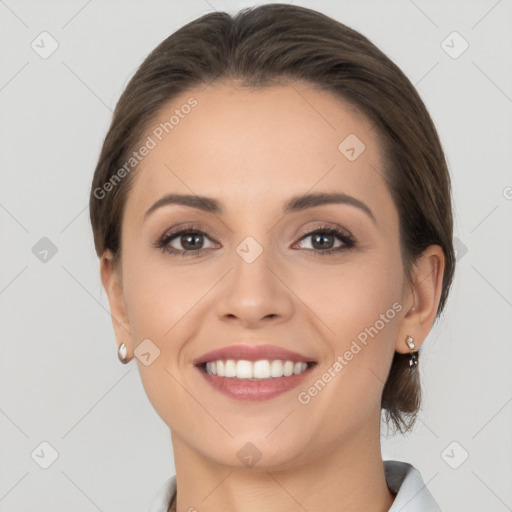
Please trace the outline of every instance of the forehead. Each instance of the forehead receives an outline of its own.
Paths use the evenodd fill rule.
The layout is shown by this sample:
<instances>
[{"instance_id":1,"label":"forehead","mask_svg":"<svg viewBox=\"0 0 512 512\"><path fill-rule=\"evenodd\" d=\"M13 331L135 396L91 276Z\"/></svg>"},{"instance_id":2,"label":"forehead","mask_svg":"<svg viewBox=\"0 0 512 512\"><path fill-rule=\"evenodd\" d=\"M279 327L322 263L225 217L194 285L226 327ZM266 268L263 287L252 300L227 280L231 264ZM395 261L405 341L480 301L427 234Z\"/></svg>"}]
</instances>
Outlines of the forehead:
<instances>
[{"instance_id":1,"label":"forehead","mask_svg":"<svg viewBox=\"0 0 512 512\"><path fill-rule=\"evenodd\" d=\"M383 177L380 144L377 131L366 117L348 103L311 86L297 83L258 89L243 87L235 83L221 83L216 85L196 87L176 97L162 108L147 130L144 140L151 138L153 147L139 163L129 201L138 206L148 206L166 192L174 192L212 196L235 208L279 202L279 207L285 198L310 191L338 191L366 197L367 201L391 200L381 196L387 192Z\"/></svg>"}]
</instances>

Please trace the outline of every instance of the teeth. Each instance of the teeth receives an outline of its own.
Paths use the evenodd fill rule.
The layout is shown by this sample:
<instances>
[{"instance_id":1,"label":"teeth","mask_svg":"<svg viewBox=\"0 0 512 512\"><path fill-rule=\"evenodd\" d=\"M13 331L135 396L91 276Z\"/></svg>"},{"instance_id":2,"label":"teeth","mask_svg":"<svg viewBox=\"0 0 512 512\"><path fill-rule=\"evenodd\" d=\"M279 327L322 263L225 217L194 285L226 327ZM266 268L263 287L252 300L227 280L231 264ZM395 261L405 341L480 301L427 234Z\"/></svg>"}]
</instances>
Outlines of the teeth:
<instances>
[{"instance_id":1,"label":"teeth","mask_svg":"<svg viewBox=\"0 0 512 512\"><path fill-rule=\"evenodd\" d=\"M233 377L241 379L264 379L286 377L299 374L303 372L308 368L308 364L304 362L299 362L275 360L260 360L253 362L245 360L225 360L206 362L206 373L223 377Z\"/></svg>"}]
</instances>

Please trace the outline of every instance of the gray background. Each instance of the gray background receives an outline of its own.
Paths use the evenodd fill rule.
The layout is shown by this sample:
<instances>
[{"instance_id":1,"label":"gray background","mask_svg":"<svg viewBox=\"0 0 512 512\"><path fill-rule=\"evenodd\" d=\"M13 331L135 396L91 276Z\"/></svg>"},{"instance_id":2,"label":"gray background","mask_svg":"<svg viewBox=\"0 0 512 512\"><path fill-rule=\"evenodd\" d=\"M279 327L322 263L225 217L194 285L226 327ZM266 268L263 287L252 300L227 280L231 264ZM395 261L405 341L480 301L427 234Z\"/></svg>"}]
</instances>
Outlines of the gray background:
<instances>
[{"instance_id":1,"label":"gray background","mask_svg":"<svg viewBox=\"0 0 512 512\"><path fill-rule=\"evenodd\" d=\"M134 360L125 367L118 362L106 297L101 287L88 216L88 194L94 166L116 102L131 75L150 50L180 26L214 9L232 12L255 2L197 0L186 3L155 1L0 1L1 64L0 69L0 153L1 159L0 218L3 240L0 256L0 511L138 511L146 509L157 488L174 472L169 431L150 404L143 389ZM512 511L512 388L510 379L512 306L512 175L510 143L512 136L512 3L508 1L303 1L293 3L315 8L362 32L394 60L417 87L438 128L453 179L458 268L446 313L432 331L423 350L422 369L425 399L422 413L413 434L383 440L383 457L408 461L416 466L444 511ZM58 49L45 60L30 45L45 30L58 42ZM455 59L463 41L446 37L456 30L470 46ZM47 442L59 455L50 467L52 449L40 443ZM44 254L48 244L47 237L58 251Z\"/></svg>"}]
</instances>

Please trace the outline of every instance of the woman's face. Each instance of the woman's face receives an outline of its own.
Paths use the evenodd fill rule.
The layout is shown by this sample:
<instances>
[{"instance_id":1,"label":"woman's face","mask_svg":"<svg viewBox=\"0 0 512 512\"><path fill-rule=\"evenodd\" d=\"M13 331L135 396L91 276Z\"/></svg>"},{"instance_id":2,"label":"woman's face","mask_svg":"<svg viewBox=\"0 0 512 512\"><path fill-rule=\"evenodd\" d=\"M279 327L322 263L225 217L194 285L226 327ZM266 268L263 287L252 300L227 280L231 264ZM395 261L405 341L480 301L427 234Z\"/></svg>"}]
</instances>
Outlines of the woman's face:
<instances>
[{"instance_id":1,"label":"woman's face","mask_svg":"<svg viewBox=\"0 0 512 512\"><path fill-rule=\"evenodd\" d=\"M260 467L283 468L329 455L339 447L368 442L379 428L381 394L395 348L406 334L402 319L413 303L400 256L398 213L383 178L383 163L376 130L365 117L331 95L300 84L256 90L227 83L194 89L173 100L147 132L156 144L141 161L127 199L122 228L122 294L130 340L122 339L135 354L145 390L156 411L171 429L174 444L221 465L240 467L252 458ZM303 375L259 381L207 375L194 361L211 351L236 345L254 347L269 345L297 353L312 363ZM295 197L338 193L338 201L299 200ZM164 201L151 208L169 194L189 196L188 205ZM159 124L167 122L178 108L180 120L166 133ZM255 358L270 361L271 368L280 369L273 359L291 359L270 353ZM191 204L204 197L215 200L216 210L205 199L206 210ZM193 108L181 108L191 96L198 102ZM232 384L220 391L212 382ZM166 236L183 230L193 231L188 235ZM243 391L256 393L250 397L237 395ZM266 362L257 366L265 371Z\"/></svg>"}]
</instances>

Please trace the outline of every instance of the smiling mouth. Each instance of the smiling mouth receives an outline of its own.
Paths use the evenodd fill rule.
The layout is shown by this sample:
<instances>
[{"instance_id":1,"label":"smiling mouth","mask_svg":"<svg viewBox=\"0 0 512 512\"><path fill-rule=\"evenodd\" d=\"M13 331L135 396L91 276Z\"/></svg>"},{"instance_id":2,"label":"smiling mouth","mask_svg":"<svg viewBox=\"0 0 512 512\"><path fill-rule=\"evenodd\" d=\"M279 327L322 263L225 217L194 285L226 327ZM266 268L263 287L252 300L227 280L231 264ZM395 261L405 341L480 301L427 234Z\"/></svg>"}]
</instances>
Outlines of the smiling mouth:
<instances>
[{"instance_id":1,"label":"smiling mouth","mask_svg":"<svg viewBox=\"0 0 512 512\"><path fill-rule=\"evenodd\" d=\"M279 379L284 379L305 373L313 366L317 364L316 362L295 362L287 360L279 360L261 360L257 361L239 360L220 360L201 363L196 365L203 372L211 376L215 376L221 378L231 378L242 381L265 381Z\"/></svg>"}]
</instances>

